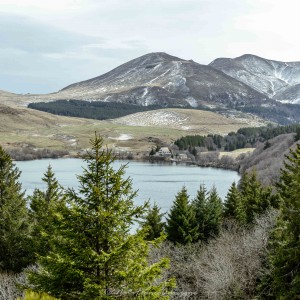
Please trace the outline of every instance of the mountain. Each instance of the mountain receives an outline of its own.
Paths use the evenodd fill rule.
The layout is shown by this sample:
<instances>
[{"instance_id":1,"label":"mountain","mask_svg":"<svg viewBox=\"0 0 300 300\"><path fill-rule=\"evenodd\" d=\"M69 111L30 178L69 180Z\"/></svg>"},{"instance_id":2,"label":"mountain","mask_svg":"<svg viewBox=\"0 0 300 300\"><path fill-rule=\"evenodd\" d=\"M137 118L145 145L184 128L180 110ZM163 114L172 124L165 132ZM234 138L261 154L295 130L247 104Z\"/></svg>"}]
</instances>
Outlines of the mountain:
<instances>
[{"instance_id":1,"label":"mountain","mask_svg":"<svg viewBox=\"0 0 300 300\"><path fill-rule=\"evenodd\" d=\"M232 77L240 81L259 92L262 93L268 97L285 103L300 103L300 62L282 62L263 58L253 55L248 54L235 58L217 58L208 65L219 70Z\"/></svg>"},{"instance_id":2,"label":"mountain","mask_svg":"<svg viewBox=\"0 0 300 300\"><path fill-rule=\"evenodd\" d=\"M254 103L260 104L269 99L265 95L237 80L210 66L202 65L190 60L185 60L163 53L150 53L130 61L101 76L73 84L64 88L59 92L43 96L36 96L34 102L47 100L72 99L94 101L94 100L112 102L119 102L146 106L155 104L163 107L172 106L208 106L229 107L239 104L245 105Z\"/></svg>"},{"instance_id":3,"label":"mountain","mask_svg":"<svg viewBox=\"0 0 300 300\"><path fill-rule=\"evenodd\" d=\"M51 102L57 100L79 100L93 102L110 102L135 105L137 107L155 105L161 107L192 107L214 111L223 114L230 115L241 112L247 114L255 115L266 120L282 124L286 124L300 121L300 105L293 105L300 102L300 62L292 62L288 63L265 59L257 56L248 54L235 58L218 58L208 65L202 65L190 60L186 60L160 52L144 55L121 65L107 73L91 79L72 84L55 93L40 95L18 95L0 91L0 103L10 105L25 105L38 102ZM66 114L60 110L57 114ZM59 101L58 106L64 102Z\"/></svg>"}]
</instances>

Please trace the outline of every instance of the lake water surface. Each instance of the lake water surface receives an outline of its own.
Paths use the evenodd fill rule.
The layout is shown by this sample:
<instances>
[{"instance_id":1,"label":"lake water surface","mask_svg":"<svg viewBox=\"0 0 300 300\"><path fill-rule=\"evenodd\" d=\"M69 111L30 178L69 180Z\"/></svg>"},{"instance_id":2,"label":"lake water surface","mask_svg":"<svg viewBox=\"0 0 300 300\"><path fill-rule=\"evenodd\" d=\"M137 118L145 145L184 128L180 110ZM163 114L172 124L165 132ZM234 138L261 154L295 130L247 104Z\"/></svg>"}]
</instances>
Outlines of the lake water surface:
<instances>
[{"instance_id":1,"label":"lake water surface","mask_svg":"<svg viewBox=\"0 0 300 300\"><path fill-rule=\"evenodd\" d=\"M152 203L155 201L164 213L169 210L176 195L181 188L185 185L191 198L195 196L200 184L205 184L209 190L214 184L223 200L230 186L234 180L236 183L239 179L238 173L234 171L211 168L203 168L195 166L170 164L155 164L147 162L125 161L116 161L114 164L115 170L123 164L129 163L125 174L131 177L133 182L133 188L139 192L136 198L136 204L140 204L149 199ZM81 175L84 163L81 159L65 158L63 159L48 159L28 161L16 162L16 165L22 172L20 180L24 189L26 190L26 194L32 194L34 188L44 189L45 185L41 179L49 164L51 165L56 177L61 185L65 187L72 187L76 189L78 186L76 175Z\"/></svg>"}]
</instances>

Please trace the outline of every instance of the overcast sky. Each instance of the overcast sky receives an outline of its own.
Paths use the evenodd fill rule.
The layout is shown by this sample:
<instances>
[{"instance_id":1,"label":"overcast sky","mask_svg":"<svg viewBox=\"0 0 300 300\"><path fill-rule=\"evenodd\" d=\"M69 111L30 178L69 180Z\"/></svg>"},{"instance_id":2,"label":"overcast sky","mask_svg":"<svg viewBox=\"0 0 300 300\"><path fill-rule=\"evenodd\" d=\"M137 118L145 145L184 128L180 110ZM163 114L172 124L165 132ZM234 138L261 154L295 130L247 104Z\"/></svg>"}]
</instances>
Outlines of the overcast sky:
<instances>
[{"instance_id":1,"label":"overcast sky","mask_svg":"<svg viewBox=\"0 0 300 300\"><path fill-rule=\"evenodd\" d=\"M98 76L125 62L150 52L164 52L185 59L191 59L202 64L207 64L218 57L236 57L246 53L255 54L266 58L283 61L300 61L300 38L299 34L300 22L299 14L300 8L300 0L50 0L0 0L0 89L17 93L43 93L54 92L72 83Z\"/></svg>"}]
</instances>

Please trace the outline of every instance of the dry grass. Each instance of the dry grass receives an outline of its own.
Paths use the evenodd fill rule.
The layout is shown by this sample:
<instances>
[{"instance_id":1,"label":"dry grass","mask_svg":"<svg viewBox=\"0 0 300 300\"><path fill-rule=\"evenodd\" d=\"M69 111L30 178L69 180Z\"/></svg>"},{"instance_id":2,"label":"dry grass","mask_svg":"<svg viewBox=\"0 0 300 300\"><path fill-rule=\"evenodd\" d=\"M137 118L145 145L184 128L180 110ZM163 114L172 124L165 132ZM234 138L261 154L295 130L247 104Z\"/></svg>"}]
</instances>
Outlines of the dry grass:
<instances>
[{"instance_id":1,"label":"dry grass","mask_svg":"<svg viewBox=\"0 0 300 300\"><path fill-rule=\"evenodd\" d=\"M157 111L146 112L138 115L141 120L148 120L148 123L134 124L140 126L132 126L132 122L136 120L137 114L126 116L126 123L123 118L119 119L102 121L58 116L22 107L0 105L0 144L7 148L19 148L29 144L37 148L44 148L56 150L67 150L76 154L79 150L89 148L89 140L95 131L101 134L104 138L106 144L110 147L119 150L138 152L148 151L154 146L153 139L159 139L163 143L168 144L180 137L190 134L198 134L205 135L211 133L225 134L231 131L235 131L242 127L249 126L246 122L241 122L210 112L197 110L175 109L165 109ZM158 112L166 116L162 125L153 124L149 124L149 119ZM181 124L176 123L176 117L171 123L167 116L175 116L181 120ZM120 140L119 138L125 135L130 138L127 140Z\"/></svg>"},{"instance_id":2,"label":"dry grass","mask_svg":"<svg viewBox=\"0 0 300 300\"><path fill-rule=\"evenodd\" d=\"M264 215L257 218L253 227L249 228L242 228L234 223L228 223L226 229L224 228L218 237L212 240L207 244L202 245L198 243L184 246L180 245L175 246L170 243L165 243L158 249L152 249L152 257L153 261L157 260L161 257L169 257L171 260L171 268L165 273L166 278L171 277L175 277L177 282L177 288L172 299L188 300L197 299L215 300L238 299L255 299L257 279L260 277L263 263L266 258L269 237L277 216L277 211L269 211Z\"/></svg>"},{"instance_id":3,"label":"dry grass","mask_svg":"<svg viewBox=\"0 0 300 300\"><path fill-rule=\"evenodd\" d=\"M244 149L239 149L229 152L219 152L219 156L220 158L224 156L228 156L235 159L242 154L250 154L256 149L254 148L242 148Z\"/></svg>"}]
</instances>

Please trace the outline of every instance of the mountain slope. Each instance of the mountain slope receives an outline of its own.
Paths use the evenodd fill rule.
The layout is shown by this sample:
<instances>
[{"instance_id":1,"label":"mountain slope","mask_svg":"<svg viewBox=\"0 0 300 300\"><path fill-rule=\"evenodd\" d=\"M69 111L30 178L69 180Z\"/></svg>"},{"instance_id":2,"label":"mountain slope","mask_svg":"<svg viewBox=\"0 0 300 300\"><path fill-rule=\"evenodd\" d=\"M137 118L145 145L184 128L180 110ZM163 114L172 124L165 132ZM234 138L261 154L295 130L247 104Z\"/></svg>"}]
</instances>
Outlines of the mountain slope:
<instances>
[{"instance_id":1,"label":"mountain slope","mask_svg":"<svg viewBox=\"0 0 300 300\"><path fill-rule=\"evenodd\" d=\"M271 98L282 101L287 99L289 103L300 103L300 94L292 88L300 83L300 62L283 62L266 59L253 55L247 54L236 58L219 58L210 63L209 66L219 70L232 77L240 81Z\"/></svg>"},{"instance_id":2,"label":"mountain slope","mask_svg":"<svg viewBox=\"0 0 300 300\"><path fill-rule=\"evenodd\" d=\"M199 64L191 60L186 60L163 53L158 52L144 55L128 62L100 76L70 85L55 93L40 95L19 95L0 92L0 103L11 105L25 105L35 102L48 102L56 100L76 100L110 102L135 105L137 107L155 105L161 107L195 107L203 109L211 109L221 114L232 115L241 112L258 116L270 121L282 124L288 124L300 121L300 105L291 105L300 102L300 62L287 63L271 60L248 54L233 59L225 58L217 59L207 66Z\"/></svg>"},{"instance_id":3,"label":"mountain slope","mask_svg":"<svg viewBox=\"0 0 300 300\"><path fill-rule=\"evenodd\" d=\"M244 127L246 123L249 126L262 126L266 124L263 121L257 118L230 118L217 114L213 112L188 109L168 108L131 114L111 121L114 123L130 126L148 127L169 128L178 129L187 131L189 134L199 132L207 132L205 134L225 134L229 132L234 131L237 126Z\"/></svg>"},{"instance_id":4,"label":"mountain slope","mask_svg":"<svg viewBox=\"0 0 300 300\"><path fill-rule=\"evenodd\" d=\"M241 82L209 66L199 64L192 61L185 60L163 53L151 53L128 62L101 76L67 86L59 92L43 96L36 96L33 102L61 99L93 100L115 102L129 103L146 106L152 104L164 106L186 106L215 105L225 107L236 105L236 103L250 104L264 102L267 97Z\"/></svg>"}]
</instances>

